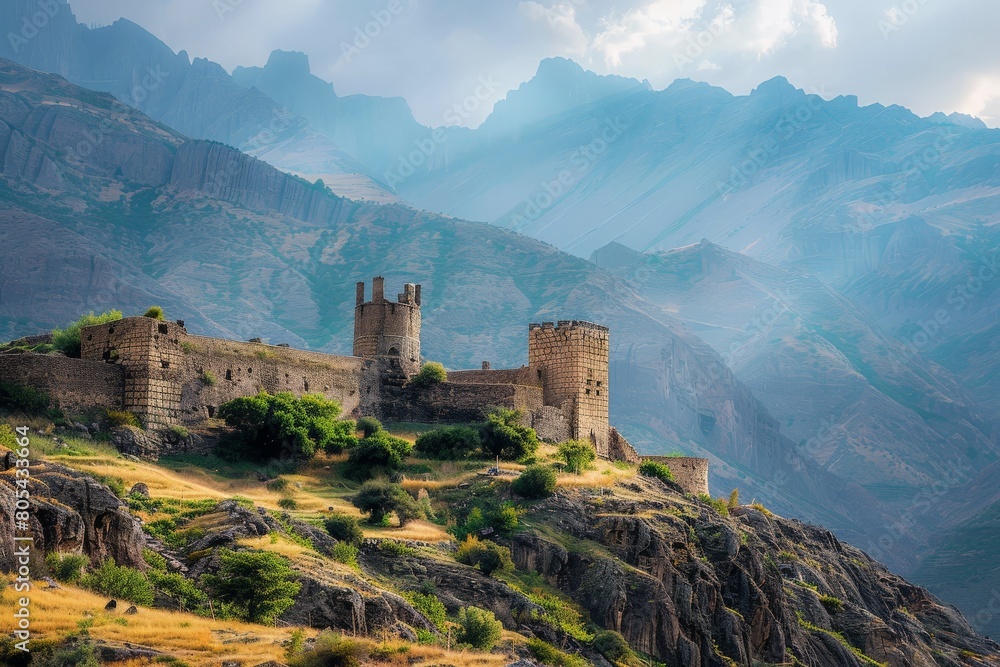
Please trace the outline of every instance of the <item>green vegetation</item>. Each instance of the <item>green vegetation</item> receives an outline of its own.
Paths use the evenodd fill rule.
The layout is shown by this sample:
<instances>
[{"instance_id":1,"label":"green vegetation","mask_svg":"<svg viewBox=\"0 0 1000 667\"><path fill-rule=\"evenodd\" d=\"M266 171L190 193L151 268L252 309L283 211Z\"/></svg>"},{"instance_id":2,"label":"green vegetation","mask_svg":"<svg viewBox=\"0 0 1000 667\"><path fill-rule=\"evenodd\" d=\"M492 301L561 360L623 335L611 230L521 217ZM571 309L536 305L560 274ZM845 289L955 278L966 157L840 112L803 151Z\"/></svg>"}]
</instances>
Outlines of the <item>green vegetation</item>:
<instances>
[{"instance_id":1,"label":"green vegetation","mask_svg":"<svg viewBox=\"0 0 1000 667\"><path fill-rule=\"evenodd\" d=\"M447 612L443 603L433 593L409 592L404 594L405 599L418 611L422 614L440 631L445 631L447 623Z\"/></svg>"},{"instance_id":2,"label":"green vegetation","mask_svg":"<svg viewBox=\"0 0 1000 667\"><path fill-rule=\"evenodd\" d=\"M210 591L221 600L231 605L238 617L252 622L271 623L294 604L294 599L301 589L301 584L295 581L295 574L284 557L265 551L249 551L237 552L226 549L219 553L221 566L218 575L204 575L203 580Z\"/></svg>"},{"instance_id":3,"label":"green vegetation","mask_svg":"<svg viewBox=\"0 0 1000 667\"><path fill-rule=\"evenodd\" d=\"M730 511L739 507L739 488L734 488L731 492L727 504L727 509Z\"/></svg>"},{"instance_id":4,"label":"green vegetation","mask_svg":"<svg viewBox=\"0 0 1000 667\"><path fill-rule=\"evenodd\" d=\"M54 347L63 352L69 357L79 358L81 354L81 330L85 327L103 324L119 320L123 317L122 312L118 310L109 310L97 316L92 312L67 325L65 329L55 329L52 333Z\"/></svg>"},{"instance_id":5,"label":"green vegetation","mask_svg":"<svg viewBox=\"0 0 1000 667\"><path fill-rule=\"evenodd\" d=\"M398 557L413 556L417 554L416 549L400 541L389 539L379 540L378 547L381 552Z\"/></svg>"},{"instance_id":6,"label":"green vegetation","mask_svg":"<svg viewBox=\"0 0 1000 667\"><path fill-rule=\"evenodd\" d=\"M338 453L356 442L354 421L340 421L341 405L320 395L307 394L298 399L291 393L269 394L263 391L255 396L238 398L221 405L218 415L237 431L224 444L224 452L229 458L262 461L273 459L310 459L322 448L330 453Z\"/></svg>"},{"instance_id":7,"label":"green vegetation","mask_svg":"<svg viewBox=\"0 0 1000 667\"><path fill-rule=\"evenodd\" d=\"M815 625L806 620L801 611L797 611L798 622L801 627L812 632L824 634L836 640L848 650L852 653L862 662L873 667L888 667L888 663L879 662L866 655L858 648L850 644L847 640L841 633L825 629Z\"/></svg>"},{"instance_id":8,"label":"green vegetation","mask_svg":"<svg viewBox=\"0 0 1000 667\"><path fill-rule=\"evenodd\" d=\"M729 513L729 502L725 499L714 499L710 496L706 494L699 494L698 499L709 505L720 514L720 516L726 517Z\"/></svg>"},{"instance_id":9,"label":"green vegetation","mask_svg":"<svg viewBox=\"0 0 1000 667\"><path fill-rule=\"evenodd\" d=\"M538 464L527 467L522 473L512 484L511 488L517 494L525 498L532 499L544 498L552 494L556 487L556 476L551 467Z\"/></svg>"},{"instance_id":10,"label":"green vegetation","mask_svg":"<svg viewBox=\"0 0 1000 667\"><path fill-rule=\"evenodd\" d=\"M496 618L492 612L476 607L461 608L458 617L460 628L458 635L459 642L469 645L481 651L491 651L502 636L503 625Z\"/></svg>"},{"instance_id":11,"label":"green vegetation","mask_svg":"<svg viewBox=\"0 0 1000 667\"><path fill-rule=\"evenodd\" d=\"M0 423L0 447L4 447L11 450L17 449L17 435L11 426L5 423Z\"/></svg>"},{"instance_id":12,"label":"green vegetation","mask_svg":"<svg viewBox=\"0 0 1000 667\"><path fill-rule=\"evenodd\" d=\"M153 587L149 580L141 571L125 566L117 566L113 560L108 559L102 562L99 567L85 575L80 580L81 586L101 594L117 599L123 599L138 605L151 606L154 600Z\"/></svg>"},{"instance_id":13,"label":"green vegetation","mask_svg":"<svg viewBox=\"0 0 1000 667\"><path fill-rule=\"evenodd\" d=\"M533 454L537 451L539 444L536 433L532 428L524 426L520 423L522 416L521 411L498 408L488 413L485 424L481 428L482 449L485 454L505 460L519 460Z\"/></svg>"},{"instance_id":14,"label":"green vegetation","mask_svg":"<svg viewBox=\"0 0 1000 667\"><path fill-rule=\"evenodd\" d=\"M298 508L298 503L292 496L286 496L278 500L278 505L283 509L290 510L294 510Z\"/></svg>"},{"instance_id":15,"label":"green vegetation","mask_svg":"<svg viewBox=\"0 0 1000 667\"><path fill-rule=\"evenodd\" d=\"M482 440L478 429L468 426L448 426L431 431L418 437L415 444L415 449L424 457L441 460L461 460L475 458L480 454Z\"/></svg>"},{"instance_id":16,"label":"green vegetation","mask_svg":"<svg viewBox=\"0 0 1000 667\"><path fill-rule=\"evenodd\" d=\"M834 596L826 595L820 595L820 601L830 614L842 611L844 607L844 604L842 600Z\"/></svg>"},{"instance_id":17,"label":"green vegetation","mask_svg":"<svg viewBox=\"0 0 1000 667\"><path fill-rule=\"evenodd\" d=\"M642 461L639 467L639 474L646 476L653 477L665 482L669 482L673 481L673 473L667 465L652 461Z\"/></svg>"},{"instance_id":18,"label":"green vegetation","mask_svg":"<svg viewBox=\"0 0 1000 667\"><path fill-rule=\"evenodd\" d=\"M201 372L201 381L207 386L215 386L217 383L217 376L210 370L206 369Z\"/></svg>"},{"instance_id":19,"label":"green vegetation","mask_svg":"<svg viewBox=\"0 0 1000 667\"><path fill-rule=\"evenodd\" d=\"M498 504L494 496L476 497L475 503L454 527L451 532L460 540L464 540L469 534L478 534L485 529L490 528L499 533L506 534L517 529L524 511L513 504L508 502Z\"/></svg>"},{"instance_id":20,"label":"green vegetation","mask_svg":"<svg viewBox=\"0 0 1000 667\"><path fill-rule=\"evenodd\" d=\"M105 411L104 417L112 428L122 427L130 427L141 428L142 424L137 416L131 412L109 409Z\"/></svg>"},{"instance_id":21,"label":"green vegetation","mask_svg":"<svg viewBox=\"0 0 1000 667\"><path fill-rule=\"evenodd\" d=\"M171 600L181 611L200 608L207 600L207 595L192 581L177 573L169 573L156 569L149 571L149 579L156 591Z\"/></svg>"},{"instance_id":22,"label":"green vegetation","mask_svg":"<svg viewBox=\"0 0 1000 667\"><path fill-rule=\"evenodd\" d=\"M357 420L356 427L359 430L363 433L363 437L367 438L385 429L382 424L376 417L366 416Z\"/></svg>"},{"instance_id":23,"label":"green vegetation","mask_svg":"<svg viewBox=\"0 0 1000 667\"><path fill-rule=\"evenodd\" d=\"M143 317L153 319L160 321L165 321L166 317L163 308L159 306L151 306L143 315Z\"/></svg>"},{"instance_id":24,"label":"green vegetation","mask_svg":"<svg viewBox=\"0 0 1000 667\"><path fill-rule=\"evenodd\" d=\"M190 435L188 429L183 426L174 424L170 426L169 431L172 436L177 439L182 440L187 439Z\"/></svg>"},{"instance_id":25,"label":"green vegetation","mask_svg":"<svg viewBox=\"0 0 1000 667\"><path fill-rule=\"evenodd\" d=\"M342 542L353 544L358 544L364 539L364 534L357 519L352 516L340 513L336 513L328 517L324 520L324 527L330 536Z\"/></svg>"},{"instance_id":26,"label":"green vegetation","mask_svg":"<svg viewBox=\"0 0 1000 667\"><path fill-rule=\"evenodd\" d=\"M398 472L402 469L406 458L412 453L413 446L409 441L395 437L384 430L379 430L364 438L350 450L348 460L344 468L344 473L348 478L358 481L363 481L382 475L388 476Z\"/></svg>"},{"instance_id":27,"label":"green vegetation","mask_svg":"<svg viewBox=\"0 0 1000 667\"><path fill-rule=\"evenodd\" d=\"M46 556L45 563L52 575L57 581L70 584L77 584L83 576L83 570L89 563L89 559L85 556L81 554L51 552Z\"/></svg>"},{"instance_id":28,"label":"green vegetation","mask_svg":"<svg viewBox=\"0 0 1000 667\"><path fill-rule=\"evenodd\" d=\"M553 667L590 667L590 663L581 657L563 652L544 641L538 638L533 638L528 641L528 648L534 658L543 664Z\"/></svg>"},{"instance_id":29,"label":"green vegetation","mask_svg":"<svg viewBox=\"0 0 1000 667\"><path fill-rule=\"evenodd\" d=\"M345 564L357 569L358 567L357 557L359 553L359 549L355 544L347 542L338 542L333 548L331 556L335 561Z\"/></svg>"},{"instance_id":30,"label":"green vegetation","mask_svg":"<svg viewBox=\"0 0 1000 667\"><path fill-rule=\"evenodd\" d=\"M621 634L617 632L608 630L597 633L592 644L594 648L612 663L627 661L632 657L633 653L627 642Z\"/></svg>"},{"instance_id":31,"label":"green vegetation","mask_svg":"<svg viewBox=\"0 0 1000 667\"><path fill-rule=\"evenodd\" d=\"M364 484L352 500L354 506L364 513L369 514L369 523L373 525L383 525L387 520L389 514L395 513L401 527L410 521L420 517L420 509L416 502L401 486L384 481L369 481Z\"/></svg>"},{"instance_id":32,"label":"green vegetation","mask_svg":"<svg viewBox=\"0 0 1000 667\"><path fill-rule=\"evenodd\" d=\"M569 440L558 445L558 456L566 463L568 471L579 475L585 470L593 467L593 464L596 459L596 451L594 445L587 441L577 440Z\"/></svg>"},{"instance_id":33,"label":"green vegetation","mask_svg":"<svg viewBox=\"0 0 1000 667\"><path fill-rule=\"evenodd\" d=\"M34 388L7 382L0 382L0 409L31 415L44 414L50 404L50 397L45 393Z\"/></svg>"},{"instance_id":34,"label":"green vegetation","mask_svg":"<svg viewBox=\"0 0 1000 667\"><path fill-rule=\"evenodd\" d=\"M325 630L317 637L312 650L293 657L289 658L290 667L357 667L369 658L368 653L363 644L355 640L346 638L329 630Z\"/></svg>"},{"instance_id":35,"label":"green vegetation","mask_svg":"<svg viewBox=\"0 0 1000 667\"><path fill-rule=\"evenodd\" d=\"M415 387L426 387L445 382L447 379L447 372L442 364L435 362L428 362L423 364L419 372L409 383Z\"/></svg>"},{"instance_id":36,"label":"green vegetation","mask_svg":"<svg viewBox=\"0 0 1000 667\"><path fill-rule=\"evenodd\" d=\"M469 535L459 547L455 555L457 561L474 567L478 567L484 575L489 576L496 572L510 571L514 567L510 550L489 540L479 540L475 535Z\"/></svg>"}]
</instances>

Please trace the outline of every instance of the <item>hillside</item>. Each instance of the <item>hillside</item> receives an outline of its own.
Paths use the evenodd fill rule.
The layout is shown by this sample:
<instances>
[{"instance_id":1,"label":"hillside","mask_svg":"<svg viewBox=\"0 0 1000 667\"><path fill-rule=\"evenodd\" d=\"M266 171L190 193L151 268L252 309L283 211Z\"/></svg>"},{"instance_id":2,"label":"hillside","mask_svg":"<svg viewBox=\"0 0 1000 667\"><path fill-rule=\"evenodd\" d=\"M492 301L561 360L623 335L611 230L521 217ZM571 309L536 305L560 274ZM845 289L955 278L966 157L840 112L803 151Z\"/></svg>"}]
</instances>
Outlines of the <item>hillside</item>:
<instances>
[{"instance_id":1,"label":"hillside","mask_svg":"<svg viewBox=\"0 0 1000 667\"><path fill-rule=\"evenodd\" d=\"M33 597L44 613L35 629L36 651L57 643L79 652L90 645L103 660L181 660L192 666L216 664L220 656L253 666L266 659L295 660L332 639L327 627L344 635L332 643L365 660L412 665L499 665L534 656L549 664L610 666L595 635L608 629L621 633L635 657L617 657L621 664L646 664L646 660L703 667L787 663L820 667L1000 665L1000 645L975 636L959 614L823 529L780 518L758 504L719 509L681 494L675 485L637 475L635 469L603 463L583 476L560 474L556 495L528 503L511 495L509 477L491 478L478 474L488 463L443 463L415 458L408 463L423 479L405 482L412 494L425 489L434 521L467 520L474 506L488 514L512 499L523 509L512 527L509 521L490 538L510 549L514 568L489 575L456 561L454 540L436 522L416 521L405 528L365 527L365 543L352 552L314 524L332 511L356 513L349 503L358 486L340 477L340 458L321 457L306 466L274 472L265 484L249 469L207 457L165 458L156 465L131 461L91 440L57 431L35 419L32 434L36 542L45 552L80 550L96 564L113 547L118 563L153 572L171 572L191 581L218 570L224 549L275 554L287 560L301 588L277 628L209 618L178 610L176 601L163 598L133 615L101 610L107 599L65 582L57 594L41 588ZM503 633L493 652L449 650L460 608L484 607L503 623ZM13 464L6 450L0 453L0 484L10 484ZM105 484L123 491L141 483L146 487L120 501ZM437 600L445 618L431 614L427 599ZM10 519L2 519L0 533L10 534ZM538 457L548 462L555 449L547 448ZM0 621L4 635L10 628L10 619ZM104 531L83 532L98 523Z\"/></svg>"}]
</instances>

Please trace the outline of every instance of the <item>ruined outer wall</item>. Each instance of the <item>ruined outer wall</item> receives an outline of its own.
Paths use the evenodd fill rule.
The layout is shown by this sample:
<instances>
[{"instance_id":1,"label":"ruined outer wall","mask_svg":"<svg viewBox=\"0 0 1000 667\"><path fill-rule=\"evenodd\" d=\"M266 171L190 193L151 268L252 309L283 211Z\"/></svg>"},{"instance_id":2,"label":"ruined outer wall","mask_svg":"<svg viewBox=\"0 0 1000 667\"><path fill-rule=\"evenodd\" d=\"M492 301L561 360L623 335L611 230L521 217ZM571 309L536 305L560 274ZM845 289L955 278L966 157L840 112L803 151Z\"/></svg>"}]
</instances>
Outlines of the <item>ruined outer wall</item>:
<instances>
[{"instance_id":1,"label":"ruined outer wall","mask_svg":"<svg viewBox=\"0 0 1000 667\"><path fill-rule=\"evenodd\" d=\"M708 477L709 469L709 459L686 457L665 457L654 456L650 457L643 457L643 460L648 460L667 465L673 474L674 481L680 485L686 493L694 495L709 495Z\"/></svg>"},{"instance_id":2,"label":"ruined outer wall","mask_svg":"<svg viewBox=\"0 0 1000 667\"><path fill-rule=\"evenodd\" d=\"M219 406L235 398L254 395L263 390L270 393L289 392L299 396L305 393L321 394L342 404L345 415L357 416L376 414L380 388L375 362L352 357L337 356L254 343L246 343L196 336L187 336L183 341L181 419L188 422L214 417ZM214 378L214 384L209 384L208 377Z\"/></svg>"},{"instance_id":3,"label":"ruined outer wall","mask_svg":"<svg viewBox=\"0 0 1000 667\"><path fill-rule=\"evenodd\" d=\"M383 388L383 403L380 418L388 422L453 423L464 423L481 421L485 410L490 407L498 407L522 410L528 416L544 408L541 388L510 385L484 385L462 384L446 382L426 387Z\"/></svg>"},{"instance_id":4,"label":"ruined outer wall","mask_svg":"<svg viewBox=\"0 0 1000 667\"><path fill-rule=\"evenodd\" d=\"M452 371L448 373L448 382L460 384L509 384L527 386L542 387L542 382L537 372L526 366L517 369L473 370Z\"/></svg>"},{"instance_id":5,"label":"ruined outer wall","mask_svg":"<svg viewBox=\"0 0 1000 667\"><path fill-rule=\"evenodd\" d=\"M59 356L29 354L0 355L0 381L31 387L45 392L61 409L72 412L86 412L92 410L123 409L125 371L120 366Z\"/></svg>"},{"instance_id":6,"label":"ruined outer wall","mask_svg":"<svg viewBox=\"0 0 1000 667\"><path fill-rule=\"evenodd\" d=\"M586 322L560 321L557 327L551 323L529 325L529 367L536 372L541 371L546 405L559 406L570 421L572 438L593 441L599 457L608 458L608 441L609 331L606 327Z\"/></svg>"}]
</instances>

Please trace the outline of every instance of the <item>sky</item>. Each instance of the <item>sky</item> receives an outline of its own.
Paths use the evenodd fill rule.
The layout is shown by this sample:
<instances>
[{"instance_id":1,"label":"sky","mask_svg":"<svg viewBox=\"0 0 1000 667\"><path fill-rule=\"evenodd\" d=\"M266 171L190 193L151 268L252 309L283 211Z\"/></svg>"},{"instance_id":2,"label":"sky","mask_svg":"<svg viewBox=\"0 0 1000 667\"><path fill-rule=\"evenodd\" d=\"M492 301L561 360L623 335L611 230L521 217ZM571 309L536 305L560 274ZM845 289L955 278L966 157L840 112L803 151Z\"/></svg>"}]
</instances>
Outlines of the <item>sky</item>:
<instances>
[{"instance_id":1,"label":"sky","mask_svg":"<svg viewBox=\"0 0 1000 667\"><path fill-rule=\"evenodd\" d=\"M596 72L645 79L660 90L679 77L703 81L742 95L779 74L801 89L827 97L855 94L861 103L900 104L925 117L936 111L967 113L981 118L992 127L1000 127L1000 7L995 0L266 0L70 0L75 14L82 23L105 25L123 16L141 25L178 51L213 60L228 68L263 65L274 48L308 53L314 74L332 83L339 95L359 93L405 97L421 123L442 126L449 109L478 93L484 100L461 124L476 126L489 114L493 103L534 75L542 58L565 56Z\"/></svg>"}]
</instances>

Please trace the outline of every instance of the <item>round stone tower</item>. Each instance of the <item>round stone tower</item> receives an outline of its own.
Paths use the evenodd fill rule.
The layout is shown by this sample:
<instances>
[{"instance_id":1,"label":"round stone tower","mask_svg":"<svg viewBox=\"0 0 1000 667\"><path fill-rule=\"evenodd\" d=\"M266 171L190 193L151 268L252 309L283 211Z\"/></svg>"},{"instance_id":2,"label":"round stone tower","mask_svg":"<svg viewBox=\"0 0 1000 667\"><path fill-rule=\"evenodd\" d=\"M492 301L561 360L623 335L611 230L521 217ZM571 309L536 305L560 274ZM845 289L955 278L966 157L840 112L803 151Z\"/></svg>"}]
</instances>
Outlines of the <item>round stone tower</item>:
<instances>
[{"instance_id":1,"label":"round stone tower","mask_svg":"<svg viewBox=\"0 0 1000 667\"><path fill-rule=\"evenodd\" d=\"M398 296L396 301L385 300L383 277L376 277L373 281L372 301L365 301L365 282L357 282L354 343L353 356L367 358L384 357L399 364L402 371L409 376L416 374L420 368L421 286L409 283L404 286L404 292Z\"/></svg>"}]
</instances>

